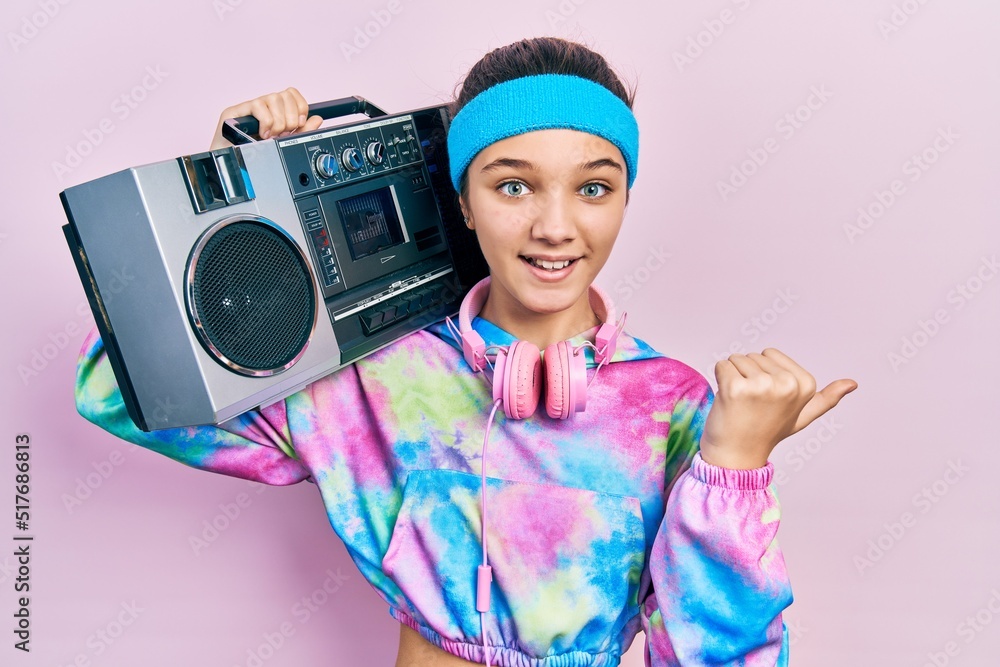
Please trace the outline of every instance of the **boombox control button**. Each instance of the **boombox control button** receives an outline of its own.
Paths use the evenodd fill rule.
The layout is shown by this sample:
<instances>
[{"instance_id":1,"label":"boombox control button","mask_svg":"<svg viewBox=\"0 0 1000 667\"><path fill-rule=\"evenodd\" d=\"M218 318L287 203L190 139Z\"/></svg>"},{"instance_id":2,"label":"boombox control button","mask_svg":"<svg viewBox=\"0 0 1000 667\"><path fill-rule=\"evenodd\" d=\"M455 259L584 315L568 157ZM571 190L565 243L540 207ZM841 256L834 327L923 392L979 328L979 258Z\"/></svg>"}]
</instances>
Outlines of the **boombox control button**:
<instances>
[{"instance_id":1,"label":"boombox control button","mask_svg":"<svg viewBox=\"0 0 1000 667\"><path fill-rule=\"evenodd\" d=\"M379 141L374 141L373 143L369 144L366 151L369 160L373 165L381 164L384 158L385 146Z\"/></svg>"},{"instance_id":2,"label":"boombox control button","mask_svg":"<svg viewBox=\"0 0 1000 667\"><path fill-rule=\"evenodd\" d=\"M369 334L373 331L381 328L383 321L383 314L380 310L375 312L367 314L361 316L361 319L363 326Z\"/></svg>"},{"instance_id":3,"label":"boombox control button","mask_svg":"<svg viewBox=\"0 0 1000 667\"><path fill-rule=\"evenodd\" d=\"M339 167L334 156L326 152L319 152L316 156L314 160L316 170L319 175L326 179L334 178L339 171Z\"/></svg>"},{"instance_id":4,"label":"boombox control button","mask_svg":"<svg viewBox=\"0 0 1000 667\"><path fill-rule=\"evenodd\" d=\"M423 296L423 292L412 292L403 296L409 303L409 310L413 312L420 308Z\"/></svg>"},{"instance_id":5,"label":"boombox control button","mask_svg":"<svg viewBox=\"0 0 1000 667\"><path fill-rule=\"evenodd\" d=\"M421 287L417 292L420 296L420 304L425 308L431 305L431 302L434 301L434 291L429 287Z\"/></svg>"},{"instance_id":6,"label":"boombox control button","mask_svg":"<svg viewBox=\"0 0 1000 667\"><path fill-rule=\"evenodd\" d=\"M409 302L404 300L400 300L395 302L394 301L395 309L395 318L399 319L406 316L408 312Z\"/></svg>"},{"instance_id":7,"label":"boombox control button","mask_svg":"<svg viewBox=\"0 0 1000 667\"><path fill-rule=\"evenodd\" d=\"M422 287L412 292L412 299L415 304L419 304L422 308L430 305L432 298L430 290L426 288Z\"/></svg>"},{"instance_id":8,"label":"boombox control button","mask_svg":"<svg viewBox=\"0 0 1000 667\"><path fill-rule=\"evenodd\" d=\"M364 161L363 157L358 149L353 147L344 150L342 156L344 167L349 171L357 171L364 165Z\"/></svg>"}]
</instances>

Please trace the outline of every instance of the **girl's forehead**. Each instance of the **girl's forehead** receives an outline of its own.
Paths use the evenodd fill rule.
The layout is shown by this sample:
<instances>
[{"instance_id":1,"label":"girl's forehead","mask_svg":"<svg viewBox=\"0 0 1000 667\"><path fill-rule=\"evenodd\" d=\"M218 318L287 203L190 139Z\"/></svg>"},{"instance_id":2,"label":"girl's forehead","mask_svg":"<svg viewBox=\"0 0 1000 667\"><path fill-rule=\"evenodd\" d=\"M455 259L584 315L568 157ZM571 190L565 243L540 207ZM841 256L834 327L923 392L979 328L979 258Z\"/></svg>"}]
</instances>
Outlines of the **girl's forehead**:
<instances>
[{"instance_id":1,"label":"girl's forehead","mask_svg":"<svg viewBox=\"0 0 1000 667\"><path fill-rule=\"evenodd\" d=\"M624 174L625 162L621 152L614 144L604 138L578 130L560 128L538 130L509 137L491 144L478 153L469 167L470 175L477 175L486 167L488 172L504 167L553 171L572 170L603 160L608 160L619 165Z\"/></svg>"}]
</instances>

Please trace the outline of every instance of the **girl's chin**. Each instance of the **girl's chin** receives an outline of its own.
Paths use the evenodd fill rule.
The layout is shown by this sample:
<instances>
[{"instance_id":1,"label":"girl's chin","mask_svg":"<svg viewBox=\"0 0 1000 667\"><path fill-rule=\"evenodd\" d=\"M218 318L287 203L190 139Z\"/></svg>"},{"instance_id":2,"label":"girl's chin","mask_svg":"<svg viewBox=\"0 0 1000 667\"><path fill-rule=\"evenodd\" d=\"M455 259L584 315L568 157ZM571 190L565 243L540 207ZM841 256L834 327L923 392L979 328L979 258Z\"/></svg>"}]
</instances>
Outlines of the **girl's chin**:
<instances>
[{"instance_id":1,"label":"girl's chin","mask_svg":"<svg viewBox=\"0 0 1000 667\"><path fill-rule=\"evenodd\" d=\"M572 308L579 303L580 297L579 291L582 291L576 281L566 281L555 284L540 284L531 280L525 281L521 280L513 285L514 289L512 295L513 301L523 309L539 315L549 315L562 312Z\"/></svg>"}]
</instances>

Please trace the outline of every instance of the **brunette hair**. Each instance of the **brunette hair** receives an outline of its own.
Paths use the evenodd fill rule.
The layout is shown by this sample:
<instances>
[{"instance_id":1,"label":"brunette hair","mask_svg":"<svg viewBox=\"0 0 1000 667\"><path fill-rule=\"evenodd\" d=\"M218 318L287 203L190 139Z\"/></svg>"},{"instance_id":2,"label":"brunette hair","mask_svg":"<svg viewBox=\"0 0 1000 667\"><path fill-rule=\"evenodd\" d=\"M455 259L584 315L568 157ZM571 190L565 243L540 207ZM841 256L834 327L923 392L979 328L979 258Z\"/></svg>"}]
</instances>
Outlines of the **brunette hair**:
<instances>
[{"instance_id":1,"label":"brunette hair","mask_svg":"<svg viewBox=\"0 0 1000 667\"><path fill-rule=\"evenodd\" d=\"M475 96L492 86L510 80L532 75L553 73L574 75L591 80L605 87L632 109L635 96L635 88L628 90L603 56L582 44L557 37L536 37L519 41L490 51L473 66L460 84L461 89L447 108L452 118ZM460 194L464 196L467 192L467 175L463 173L460 183Z\"/></svg>"}]
</instances>

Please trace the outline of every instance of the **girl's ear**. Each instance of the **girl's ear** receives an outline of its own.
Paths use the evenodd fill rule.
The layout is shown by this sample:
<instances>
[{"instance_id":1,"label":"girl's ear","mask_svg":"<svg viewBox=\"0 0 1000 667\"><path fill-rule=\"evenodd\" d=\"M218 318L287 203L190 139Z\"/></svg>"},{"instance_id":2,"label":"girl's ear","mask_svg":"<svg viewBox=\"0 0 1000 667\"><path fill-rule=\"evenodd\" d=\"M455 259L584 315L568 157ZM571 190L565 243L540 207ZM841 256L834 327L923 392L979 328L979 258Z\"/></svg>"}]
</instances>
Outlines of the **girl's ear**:
<instances>
[{"instance_id":1,"label":"girl's ear","mask_svg":"<svg viewBox=\"0 0 1000 667\"><path fill-rule=\"evenodd\" d=\"M469 208L464 198L460 194L459 199L459 203L461 211L464 221L466 225L469 229L474 229L474 223L469 213Z\"/></svg>"}]
</instances>

